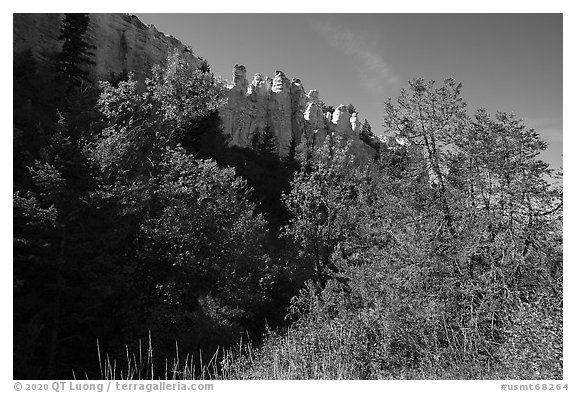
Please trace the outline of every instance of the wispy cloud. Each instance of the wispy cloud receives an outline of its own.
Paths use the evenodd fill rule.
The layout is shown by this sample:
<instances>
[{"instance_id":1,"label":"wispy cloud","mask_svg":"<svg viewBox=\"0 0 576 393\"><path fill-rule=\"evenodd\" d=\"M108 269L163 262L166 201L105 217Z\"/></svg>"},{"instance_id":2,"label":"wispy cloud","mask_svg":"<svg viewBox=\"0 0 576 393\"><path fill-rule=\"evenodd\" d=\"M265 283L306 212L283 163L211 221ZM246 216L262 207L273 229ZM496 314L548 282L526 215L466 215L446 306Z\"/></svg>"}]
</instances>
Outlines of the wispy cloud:
<instances>
[{"instance_id":1,"label":"wispy cloud","mask_svg":"<svg viewBox=\"0 0 576 393\"><path fill-rule=\"evenodd\" d=\"M541 136L544 140L550 143L562 143L563 141L563 130L560 128L546 128L544 129L535 129Z\"/></svg>"},{"instance_id":2,"label":"wispy cloud","mask_svg":"<svg viewBox=\"0 0 576 393\"><path fill-rule=\"evenodd\" d=\"M357 60L360 81L368 88L377 93L382 93L389 85L394 85L398 82L398 78L385 60L378 45L380 38L379 34L363 34L331 23L320 21L314 21L313 26L327 41L331 46L342 51L347 55Z\"/></svg>"},{"instance_id":3,"label":"wispy cloud","mask_svg":"<svg viewBox=\"0 0 576 393\"><path fill-rule=\"evenodd\" d=\"M563 139L563 130L562 119L544 118L527 118L523 120L527 126L534 129L546 141L550 143L562 143Z\"/></svg>"}]
</instances>

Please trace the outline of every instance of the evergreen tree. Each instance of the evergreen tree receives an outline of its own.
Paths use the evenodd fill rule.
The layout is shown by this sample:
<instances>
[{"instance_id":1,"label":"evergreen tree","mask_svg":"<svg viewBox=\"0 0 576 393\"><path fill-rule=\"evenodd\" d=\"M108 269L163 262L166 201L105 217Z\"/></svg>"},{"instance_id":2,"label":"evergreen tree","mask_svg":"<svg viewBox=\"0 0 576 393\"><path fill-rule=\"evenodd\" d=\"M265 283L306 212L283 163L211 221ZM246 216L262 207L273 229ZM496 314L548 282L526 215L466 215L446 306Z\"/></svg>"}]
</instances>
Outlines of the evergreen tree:
<instances>
[{"instance_id":1,"label":"evergreen tree","mask_svg":"<svg viewBox=\"0 0 576 393\"><path fill-rule=\"evenodd\" d=\"M322 100L321 102L321 108L324 114L325 113L333 113L335 109L334 106L330 105L326 105Z\"/></svg>"},{"instance_id":2,"label":"evergreen tree","mask_svg":"<svg viewBox=\"0 0 576 393\"><path fill-rule=\"evenodd\" d=\"M297 159L297 153L298 145L296 141L296 137L293 133L290 142L288 153L284 161L287 168L292 171L294 172L298 170L299 168L299 163ZM300 138L303 139L305 138Z\"/></svg>"},{"instance_id":3,"label":"evergreen tree","mask_svg":"<svg viewBox=\"0 0 576 393\"><path fill-rule=\"evenodd\" d=\"M358 113L357 110L353 104L348 104L347 107L347 109L350 115L352 115L354 113Z\"/></svg>"},{"instance_id":4,"label":"evergreen tree","mask_svg":"<svg viewBox=\"0 0 576 393\"><path fill-rule=\"evenodd\" d=\"M95 46L89 43L86 38L86 34L90 21L88 14L76 14L66 13L61 25L59 39L63 41L62 49L59 55L58 62L58 69L61 76L71 85L79 85L83 82L91 82L89 76L88 67L95 64L93 59L94 55L91 51L95 49Z\"/></svg>"},{"instance_id":5,"label":"evergreen tree","mask_svg":"<svg viewBox=\"0 0 576 393\"><path fill-rule=\"evenodd\" d=\"M265 128L261 131L257 128L252 138L251 145L253 150L259 154L266 157L277 156L277 143L276 138L271 128L270 124L266 124Z\"/></svg>"},{"instance_id":6,"label":"evergreen tree","mask_svg":"<svg viewBox=\"0 0 576 393\"><path fill-rule=\"evenodd\" d=\"M367 120L365 119L361 127L360 135L366 135L368 136L373 135L371 126Z\"/></svg>"},{"instance_id":7,"label":"evergreen tree","mask_svg":"<svg viewBox=\"0 0 576 393\"><path fill-rule=\"evenodd\" d=\"M18 352L18 376L68 377L71 367L89 366L79 356L78 349L94 338L86 331L82 331L84 324L97 322L94 332L106 337L106 329L114 315L113 311L104 312L102 308L114 286L115 268L109 259L104 257L106 249L112 245L108 241L105 248L99 243L109 240L109 231L113 228L104 209L94 200L93 195L97 190L96 180L98 175L88 158L81 141L65 119L61 117L56 132L50 137L50 144L44 147L38 160L29 169L32 185L26 188L20 188L14 194L15 224L14 228L15 244L14 264L15 342L31 348L27 358ZM30 303L31 297L37 297L37 303ZM35 368L36 374L28 375Z\"/></svg>"}]
</instances>

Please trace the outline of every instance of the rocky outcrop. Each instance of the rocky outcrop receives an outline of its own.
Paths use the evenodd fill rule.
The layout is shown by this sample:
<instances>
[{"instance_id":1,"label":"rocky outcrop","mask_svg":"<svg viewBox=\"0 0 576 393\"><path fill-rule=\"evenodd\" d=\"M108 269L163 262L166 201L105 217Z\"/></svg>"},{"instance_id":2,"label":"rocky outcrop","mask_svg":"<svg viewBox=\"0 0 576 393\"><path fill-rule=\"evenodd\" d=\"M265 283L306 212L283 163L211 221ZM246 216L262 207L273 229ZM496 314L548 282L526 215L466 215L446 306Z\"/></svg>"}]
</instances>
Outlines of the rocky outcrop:
<instances>
[{"instance_id":1,"label":"rocky outcrop","mask_svg":"<svg viewBox=\"0 0 576 393\"><path fill-rule=\"evenodd\" d=\"M361 123L358 118L358 114L356 113L352 113L350 119L350 121L353 133L355 134L359 134L361 130Z\"/></svg>"},{"instance_id":2,"label":"rocky outcrop","mask_svg":"<svg viewBox=\"0 0 576 393\"><path fill-rule=\"evenodd\" d=\"M258 132L264 131L268 123L268 104L272 89L272 79L263 77L257 73L249 86L246 76L246 70L244 66L240 65L235 65L233 72L233 83L228 92L228 102L226 106L220 110L220 115L223 128L231 137L231 144L244 147L250 146L253 135Z\"/></svg>"},{"instance_id":3,"label":"rocky outcrop","mask_svg":"<svg viewBox=\"0 0 576 393\"><path fill-rule=\"evenodd\" d=\"M360 138L360 123L357 117L357 113L350 114L348 111L348 107L344 105L339 105L334 111L334 112L330 118L330 123L329 130L333 135L341 137L345 141L350 143L349 151L361 161L365 161L374 156L375 151L374 148L364 143Z\"/></svg>"},{"instance_id":4,"label":"rocky outcrop","mask_svg":"<svg viewBox=\"0 0 576 393\"><path fill-rule=\"evenodd\" d=\"M159 32L153 25L148 26L143 23L135 16L124 14L90 14L90 23L86 35L87 41L97 48L93 51L95 64L90 71L95 80L108 77L112 73L119 75L125 70L134 72L136 76L141 78L150 74L151 66L164 63L168 55L174 51L178 51L191 65L200 66L201 60L194 56L191 49L175 38ZM32 56L40 65L46 64L61 50L62 42L58 39L60 34L60 26L65 14L13 14L13 46L14 54L30 50Z\"/></svg>"},{"instance_id":5,"label":"rocky outcrop","mask_svg":"<svg viewBox=\"0 0 576 393\"><path fill-rule=\"evenodd\" d=\"M259 73L255 74L252 82L248 85L245 66L236 65L233 70L233 82L229 89L227 103L220 111L224 133L230 135L232 144L242 147L249 147L254 136L268 128L276 138L278 152L282 157L288 153L291 143L299 144L304 137L311 145L318 146L322 144L327 135L336 135L351 142L351 151L362 160L374 156L376 149L360 140L360 124L356 113L350 114L346 106L341 104L333 113L323 111L318 91L310 90L307 94L300 79L289 80L282 71L276 71L274 78L266 77Z\"/></svg>"},{"instance_id":6,"label":"rocky outcrop","mask_svg":"<svg viewBox=\"0 0 576 393\"><path fill-rule=\"evenodd\" d=\"M269 101L268 110L271 128L276 138L279 152L284 153L288 151L292 137L294 133L292 129L292 106L291 87L292 83L285 75L283 71L276 71L272 86L272 90Z\"/></svg>"},{"instance_id":7,"label":"rocky outcrop","mask_svg":"<svg viewBox=\"0 0 576 393\"><path fill-rule=\"evenodd\" d=\"M220 109L220 113L224 131L231 136L231 143L238 146L245 147L250 146L254 135L262 132L268 127L276 138L279 154L287 153L293 138L297 144L305 130L304 114L306 107L306 95L300 80L296 79L290 81L282 71L276 71L274 78L266 77L259 73L255 74L252 82L248 85L245 66L235 65L233 71L233 83L229 88L227 105Z\"/></svg>"},{"instance_id":8,"label":"rocky outcrop","mask_svg":"<svg viewBox=\"0 0 576 393\"><path fill-rule=\"evenodd\" d=\"M276 71L273 79L256 73L250 83L246 76L246 67L237 64L233 71L232 84L229 88L227 104L219 111L224 131L231 136L231 144L243 147L250 146L255 134L270 130L276 138L278 152L282 157L287 154L292 143L299 144L304 137L313 147L322 144L327 135L338 135L352 142L352 149L360 156L366 157L374 154L374 148L360 141L360 128L357 115L348 113L347 107L341 105L332 113L324 113L318 91L310 90L307 94L300 79L289 80L282 71ZM125 71L133 72L139 80L150 75L152 65L164 63L168 55L176 51L194 67L201 67L203 60L195 56L191 49L175 38L159 32L153 25L147 26L134 16L126 14L90 14L90 23L86 35L87 41L95 47L93 51L95 64L90 70L93 80L108 78L112 73L117 75ZM13 35L14 54L29 51L40 67L50 64L61 50L60 29L64 14L14 14ZM363 138L374 143L376 138Z\"/></svg>"},{"instance_id":9,"label":"rocky outcrop","mask_svg":"<svg viewBox=\"0 0 576 393\"><path fill-rule=\"evenodd\" d=\"M313 129L317 129L324 126L324 114L322 110L321 103L319 98L319 94L317 90L310 90L306 97L306 109L304 115L304 119L306 119Z\"/></svg>"},{"instance_id":10,"label":"rocky outcrop","mask_svg":"<svg viewBox=\"0 0 576 393\"><path fill-rule=\"evenodd\" d=\"M264 98L270 94L272 87L272 79L268 77L264 78L262 74L256 73L253 80L248 89L248 93L253 101L257 101Z\"/></svg>"},{"instance_id":11,"label":"rocky outcrop","mask_svg":"<svg viewBox=\"0 0 576 393\"><path fill-rule=\"evenodd\" d=\"M306 93L300 79L292 79L290 90L291 101L292 127L292 138L296 141L300 141L305 128L304 115L306 108Z\"/></svg>"},{"instance_id":12,"label":"rocky outcrop","mask_svg":"<svg viewBox=\"0 0 576 393\"><path fill-rule=\"evenodd\" d=\"M319 98L319 94L317 90L310 90L306 97L306 108L304 114L304 136L314 145L319 145L325 139L328 121L323 112L321 102Z\"/></svg>"},{"instance_id":13,"label":"rocky outcrop","mask_svg":"<svg viewBox=\"0 0 576 393\"><path fill-rule=\"evenodd\" d=\"M246 95L248 88L248 82L246 78L246 70L244 66L240 65L235 65L233 73L233 83L232 90L239 93L241 95Z\"/></svg>"},{"instance_id":14,"label":"rocky outcrop","mask_svg":"<svg viewBox=\"0 0 576 393\"><path fill-rule=\"evenodd\" d=\"M339 105L334 111L331 118L332 128L335 134L344 137L350 137L353 133L350 121L350 115L348 111L347 106L343 105Z\"/></svg>"}]
</instances>

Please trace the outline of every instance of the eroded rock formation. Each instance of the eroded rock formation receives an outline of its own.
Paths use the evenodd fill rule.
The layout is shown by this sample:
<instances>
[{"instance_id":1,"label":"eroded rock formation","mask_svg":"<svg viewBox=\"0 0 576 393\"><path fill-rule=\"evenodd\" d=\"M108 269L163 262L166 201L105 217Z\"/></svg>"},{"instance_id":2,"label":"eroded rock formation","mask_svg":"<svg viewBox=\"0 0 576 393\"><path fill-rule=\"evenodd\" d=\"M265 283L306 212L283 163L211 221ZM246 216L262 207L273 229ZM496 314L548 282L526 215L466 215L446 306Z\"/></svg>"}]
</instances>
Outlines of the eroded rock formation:
<instances>
[{"instance_id":1,"label":"eroded rock formation","mask_svg":"<svg viewBox=\"0 0 576 393\"><path fill-rule=\"evenodd\" d=\"M268 127L276 138L278 152L282 157L288 153L291 143L299 144L304 137L311 145L318 146L322 144L327 135L336 135L351 142L351 151L363 161L374 155L376 149L360 140L360 124L356 113L349 114L346 105L339 105L332 113L323 111L318 90L306 92L300 79L289 80L282 71L276 71L274 78L266 77L259 73L255 74L252 83L248 85L245 66L236 65L233 70L233 84L229 87L228 104L220 110L224 132L230 135L232 144L242 147L249 147L255 134L263 131Z\"/></svg>"},{"instance_id":2,"label":"eroded rock formation","mask_svg":"<svg viewBox=\"0 0 576 393\"><path fill-rule=\"evenodd\" d=\"M292 83L285 75L283 71L276 71L272 86L272 90L269 101L268 110L271 128L276 138L279 152L284 153L288 150L293 133L292 126L292 104L291 89Z\"/></svg>"},{"instance_id":3,"label":"eroded rock formation","mask_svg":"<svg viewBox=\"0 0 576 393\"><path fill-rule=\"evenodd\" d=\"M356 114L350 114L345 106L341 105L332 113L323 111L318 91L310 90L307 94L300 79L288 79L283 71L276 71L273 78L256 73L250 83L246 76L246 67L237 64L233 71L233 80L228 92L228 103L220 112L224 132L230 135L232 144L243 147L250 146L254 135L268 129L276 136L278 154L284 156L288 153L291 143L299 144L304 137L314 147L322 144L327 135L335 134L352 141L352 149L363 158L374 155L376 144L361 142L359 121ZM191 49L175 38L159 32L153 25L147 26L135 16L126 14L90 14L90 22L87 34L88 41L95 46L94 55L95 64L90 71L95 80L107 78L113 73L117 75L125 71L133 72L139 80L149 76L152 65L164 63L169 54L177 50L192 66L201 67L203 60L195 56ZM65 14L14 14L13 37L14 55L28 51L40 66L53 62L63 43L59 39L61 22ZM363 139L374 143L375 138L367 138Z\"/></svg>"}]
</instances>

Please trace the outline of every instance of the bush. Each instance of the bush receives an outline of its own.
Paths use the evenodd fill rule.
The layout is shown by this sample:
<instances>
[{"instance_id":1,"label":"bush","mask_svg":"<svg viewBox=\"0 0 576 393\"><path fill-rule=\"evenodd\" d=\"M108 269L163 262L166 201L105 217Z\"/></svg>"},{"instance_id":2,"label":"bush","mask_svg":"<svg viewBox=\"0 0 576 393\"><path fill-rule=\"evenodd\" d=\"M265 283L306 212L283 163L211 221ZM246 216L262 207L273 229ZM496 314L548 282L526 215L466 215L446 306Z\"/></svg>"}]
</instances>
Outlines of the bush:
<instances>
[{"instance_id":1,"label":"bush","mask_svg":"<svg viewBox=\"0 0 576 393\"><path fill-rule=\"evenodd\" d=\"M498 370L497 375L499 379L553 379L558 380L563 379L563 354L562 303L557 301L547 302L541 301L536 304L524 304L513 314L505 328L506 341L499 351L498 357L501 361L501 366Z\"/></svg>"}]
</instances>

